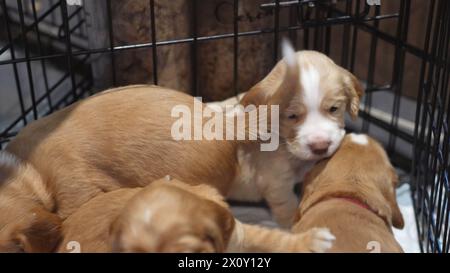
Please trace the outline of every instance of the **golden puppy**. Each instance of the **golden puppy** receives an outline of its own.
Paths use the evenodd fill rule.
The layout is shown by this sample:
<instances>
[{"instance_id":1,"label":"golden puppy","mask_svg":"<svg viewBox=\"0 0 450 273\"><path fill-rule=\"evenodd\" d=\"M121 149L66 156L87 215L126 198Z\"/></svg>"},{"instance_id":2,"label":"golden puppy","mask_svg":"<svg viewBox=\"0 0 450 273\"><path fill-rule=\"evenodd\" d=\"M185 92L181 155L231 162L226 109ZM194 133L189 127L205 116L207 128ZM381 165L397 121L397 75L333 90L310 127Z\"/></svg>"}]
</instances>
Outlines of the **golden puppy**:
<instances>
[{"instance_id":1,"label":"golden puppy","mask_svg":"<svg viewBox=\"0 0 450 273\"><path fill-rule=\"evenodd\" d=\"M371 250L385 252L403 252L392 232L392 226L402 229L404 224L402 215L397 204L395 191L398 178L382 146L366 135L349 134L345 137L341 146L331 158L319 162L306 177L304 183L304 191L301 204L298 210L297 221L293 228L293 232L302 232L314 227L328 227L337 239L330 252L367 252Z\"/></svg>"},{"instance_id":2,"label":"golden puppy","mask_svg":"<svg viewBox=\"0 0 450 273\"><path fill-rule=\"evenodd\" d=\"M334 237L325 229L313 229L301 234L292 234L282 231L243 224L235 220L219 192L210 186L204 185L191 186L174 179L165 178L153 182L144 188L122 189L99 195L82 206L73 214L66 219L63 225L64 239L58 248L58 252L74 252L73 246L78 246L80 252L222 252L226 251L239 252L257 251L262 252L322 252L331 247Z\"/></svg>"},{"instance_id":3,"label":"golden puppy","mask_svg":"<svg viewBox=\"0 0 450 273\"><path fill-rule=\"evenodd\" d=\"M35 231L42 236L41 240L47 244L44 249L39 242L36 247L27 247L27 251L50 252L56 245L50 244L59 240L59 233L57 227L50 229L45 233L40 231L43 225L53 226L58 217L63 220L96 195L126 187L139 187L168 174L187 183L195 184L199 181L208 181L223 194L226 194L238 171L235 147L236 143L229 141L212 140L180 141L173 139L170 126L178 119L171 116L172 109L178 105L194 108L194 97L182 93L153 86L130 86L102 93L74 104L28 125L8 145L5 151L0 151L0 251L16 250L24 252L25 240L30 244L36 241L34 235ZM45 234L52 234L53 239L49 241ZM22 239L18 241L15 234L20 234Z\"/></svg>"}]
</instances>

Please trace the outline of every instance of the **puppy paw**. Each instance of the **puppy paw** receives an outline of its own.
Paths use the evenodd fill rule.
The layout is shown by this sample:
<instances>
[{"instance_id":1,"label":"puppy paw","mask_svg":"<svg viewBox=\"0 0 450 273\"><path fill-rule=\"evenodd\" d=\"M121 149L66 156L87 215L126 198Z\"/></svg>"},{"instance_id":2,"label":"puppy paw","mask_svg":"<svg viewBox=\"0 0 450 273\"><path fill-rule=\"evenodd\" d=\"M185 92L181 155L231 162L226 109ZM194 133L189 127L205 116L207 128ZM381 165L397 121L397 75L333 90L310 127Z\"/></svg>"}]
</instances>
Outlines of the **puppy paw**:
<instances>
[{"instance_id":1,"label":"puppy paw","mask_svg":"<svg viewBox=\"0 0 450 273\"><path fill-rule=\"evenodd\" d=\"M330 231L328 228L312 228L303 234L301 234L305 236L307 247L310 252L318 253L322 253L325 252L331 248L336 238L335 237Z\"/></svg>"}]
</instances>

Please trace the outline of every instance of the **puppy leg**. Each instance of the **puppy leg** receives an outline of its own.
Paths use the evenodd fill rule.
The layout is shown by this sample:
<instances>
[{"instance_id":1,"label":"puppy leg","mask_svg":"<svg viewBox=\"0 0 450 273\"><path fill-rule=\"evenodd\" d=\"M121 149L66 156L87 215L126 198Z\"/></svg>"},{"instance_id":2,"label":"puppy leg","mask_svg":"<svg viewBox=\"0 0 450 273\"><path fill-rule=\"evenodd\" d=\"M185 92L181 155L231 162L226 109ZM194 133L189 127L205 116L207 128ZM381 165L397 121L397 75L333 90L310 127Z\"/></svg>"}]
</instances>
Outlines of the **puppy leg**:
<instances>
[{"instance_id":1,"label":"puppy leg","mask_svg":"<svg viewBox=\"0 0 450 273\"><path fill-rule=\"evenodd\" d=\"M303 233L295 234L276 229L271 229L259 226L240 223L240 222L236 220L235 227L228 248L228 252L300 252L304 253L315 252L324 252L332 247L333 242L336 238L325 228L314 228Z\"/></svg>"},{"instance_id":2,"label":"puppy leg","mask_svg":"<svg viewBox=\"0 0 450 273\"><path fill-rule=\"evenodd\" d=\"M292 226L294 217L299 205L299 199L295 194L293 190L293 183L289 183L285 181L280 181L274 180L270 182L266 182L268 186L267 187L263 194L265 199L270 207L272 214L277 223L283 227L288 228Z\"/></svg>"}]
</instances>

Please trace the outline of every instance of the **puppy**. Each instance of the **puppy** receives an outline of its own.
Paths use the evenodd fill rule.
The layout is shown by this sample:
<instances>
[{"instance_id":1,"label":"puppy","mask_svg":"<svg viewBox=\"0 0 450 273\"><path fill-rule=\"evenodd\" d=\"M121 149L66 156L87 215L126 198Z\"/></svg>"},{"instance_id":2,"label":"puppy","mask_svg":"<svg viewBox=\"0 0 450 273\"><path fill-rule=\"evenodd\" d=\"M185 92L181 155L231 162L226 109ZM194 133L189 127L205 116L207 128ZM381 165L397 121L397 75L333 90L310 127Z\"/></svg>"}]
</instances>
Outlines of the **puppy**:
<instances>
[{"instance_id":1,"label":"puppy","mask_svg":"<svg viewBox=\"0 0 450 273\"><path fill-rule=\"evenodd\" d=\"M48 225L53 227L47 231L50 236L57 233L55 216L63 221L82 205L97 195L122 188L141 187L167 174L191 184L207 181L222 193L226 194L236 175L237 165L235 143L231 141L210 140L188 141L178 141L172 138L171 127L177 119L171 116L172 109L178 105L194 107L193 97L182 93L153 86L130 86L99 94L74 104L28 125L6 146L6 151L0 152L0 239L0 249L24 251L25 241L29 243L35 242L34 233L43 235L40 239L47 244L43 250L38 241L36 247L27 247L27 251L31 249L50 251L57 245L49 245L58 241L58 235L51 240L46 239L46 233L40 232L43 226ZM19 241L16 234L22 234Z\"/></svg>"},{"instance_id":2,"label":"puppy","mask_svg":"<svg viewBox=\"0 0 450 273\"><path fill-rule=\"evenodd\" d=\"M72 252L74 243L80 247L77 251L84 252L222 252L226 251L239 252L257 251L262 252L322 252L331 247L334 237L325 229L313 229L301 234L296 235L281 231L243 224L234 219L227 205L217 190L205 184L193 186L167 177L156 181L143 188L122 189L99 195L82 206L64 221L63 227L64 239L58 248L58 252Z\"/></svg>"},{"instance_id":3,"label":"puppy","mask_svg":"<svg viewBox=\"0 0 450 273\"><path fill-rule=\"evenodd\" d=\"M341 146L333 156L318 163L305 178L304 185L304 191L301 203L298 210L297 221L293 228L293 232L302 232L314 227L322 226L330 228L331 232L336 235L337 239L330 252L370 252L368 250L386 252L402 252L401 247L395 239L391 227L403 228L404 224L402 215L397 204L395 191L398 179L395 171L391 165L385 152L379 143L365 135L349 134L345 138Z\"/></svg>"},{"instance_id":4,"label":"puppy","mask_svg":"<svg viewBox=\"0 0 450 273\"><path fill-rule=\"evenodd\" d=\"M245 174L240 176L238 182L234 184L229 196L233 199L251 201L258 201L266 199L278 223L284 226L290 226L299 202L293 191L294 184L299 182L310 167L318 160L331 156L339 146L345 133L344 128L344 115L346 110L353 118L357 118L360 98L363 94L362 86L356 78L351 73L337 65L325 55L314 51L301 51L296 53L286 40L283 44L284 59L278 63L269 75L244 95L240 102L242 106L255 105L279 105L279 131L280 145L278 149L272 152L261 152L257 147L245 144L238 147L238 162ZM225 101L222 106L233 102Z\"/></svg>"},{"instance_id":5,"label":"puppy","mask_svg":"<svg viewBox=\"0 0 450 273\"><path fill-rule=\"evenodd\" d=\"M330 155L338 145L343 134L343 116L346 109L355 117L362 90L357 80L348 72L336 65L324 55L316 52L305 52L295 53L292 48L286 45L283 51L285 57L263 81L250 90L243 100L244 104L265 105L280 105L280 145L275 152L261 152L255 142L199 139L194 141L181 141L173 138L171 126L179 120L171 115L174 108L181 105L194 113L195 101L190 95L159 87L140 85L113 89L78 102L26 126L6 147L6 156L0 157L0 166L10 166L15 173L23 171L22 164L28 164L35 174L24 180L23 175L11 176L9 171L0 174L0 199L7 198L1 192L10 192L15 198L10 204L8 213L26 218L29 223L47 221L47 215L40 214L34 215L33 211L45 211L55 214L63 220L96 195L126 187L139 187L168 174L189 184L207 181L223 195L250 201L266 199L277 221L285 227L291 224L298 201L292 189L297 177L315 160ZM1 209L0 214L0 226L17 226L19 234L24 232ZM36 192L25 194L18 190L23 187L38 188L46 193L44 199ZM313 143L317 136L322 140L322 144ZM203 124L211 119L207 117L202 118Z\"/></svg>"}]
</instances>

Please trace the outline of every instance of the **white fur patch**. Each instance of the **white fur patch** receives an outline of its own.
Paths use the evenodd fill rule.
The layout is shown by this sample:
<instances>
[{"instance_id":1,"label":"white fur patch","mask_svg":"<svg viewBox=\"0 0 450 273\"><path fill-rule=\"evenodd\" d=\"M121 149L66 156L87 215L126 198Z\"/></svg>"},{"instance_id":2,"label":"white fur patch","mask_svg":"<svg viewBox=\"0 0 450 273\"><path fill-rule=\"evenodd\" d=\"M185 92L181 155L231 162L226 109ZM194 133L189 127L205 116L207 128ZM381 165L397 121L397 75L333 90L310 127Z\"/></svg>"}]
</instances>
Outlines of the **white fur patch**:
<instances>
[{"instance_id":1,"label":"white fur patch","mask_svg":"<svg viewBox=\"0 0 450 273\"><path fill-rule=\"evenodd\" d=\"M360 145L368 145L368 139L366 135L362 134L357 134L351 133L350 135L351 141Z\"/></svg>"},{"instance_id":2,"label":"white fur patch","mask_svg":"<svg viewBox=\"0 0 450 273\"><path fill-rule=\"evenodd\" d=\"M283 39L281 44L282 52L283 57L285 62L286 62L289 67L293 67L296 65L297 61L296 54L295 50L291 44L287 39Z\"/></svg>"},{"instance_id":3,"label":"white fur patch","mask_svg":"<svg viewBox=\"0 0 450 273\"><path fill-rule=\"evenodd\" d=\"M296 138L294 142L288 142L288 150L299 158L306 160L317 160L331 155L339 146L345 134L345 132L340 126L338 122L328 117L321 112L321 104L325 93L320 90L320 72L313 66L309 66L307 67L302 67L300 75L299 75L301 84L303 88L303 101L307 111L305 121L296 129L298 130ZM326 154L318 155L313 154L308 145L319 139L330 141L330 145Z\"/></svg>"},{"instance_id":4,"label":"white fur patch","mask_svg":"<svg viewBox=\"0 0 450 273\"><path fill-rule=\"evenodd\" d=\"M322 98L321 93L319 89L320 77L319 73L314 67L303 68L300 74L300 81L303 87L304 93L305 104L309 111L314 110L318 110Z\"/></svg>"},{"instance_id":5,"label":"white fur patch","mask_svg":"<svg viewBox=\"0 0 450 273\"><path fill-rule=\"evenodd\" d=\"M20 160L14 155L5 151L0 151L0 165L8 167L16 167L20 165Z\"/></svg>"}]
</instances>

